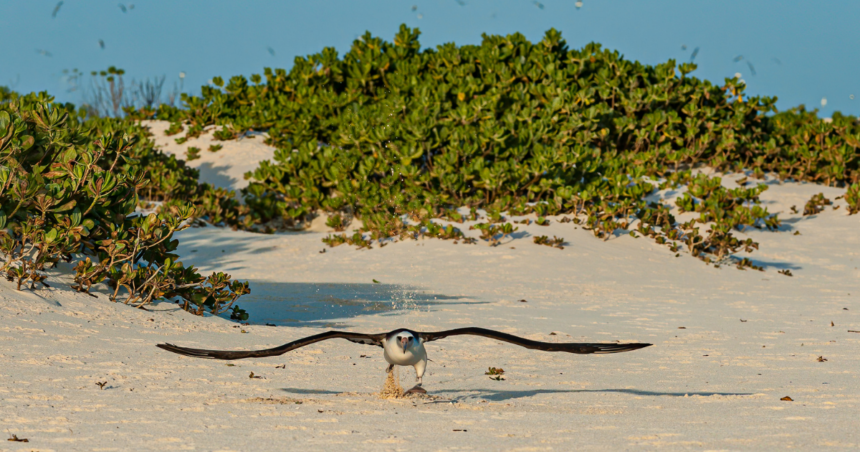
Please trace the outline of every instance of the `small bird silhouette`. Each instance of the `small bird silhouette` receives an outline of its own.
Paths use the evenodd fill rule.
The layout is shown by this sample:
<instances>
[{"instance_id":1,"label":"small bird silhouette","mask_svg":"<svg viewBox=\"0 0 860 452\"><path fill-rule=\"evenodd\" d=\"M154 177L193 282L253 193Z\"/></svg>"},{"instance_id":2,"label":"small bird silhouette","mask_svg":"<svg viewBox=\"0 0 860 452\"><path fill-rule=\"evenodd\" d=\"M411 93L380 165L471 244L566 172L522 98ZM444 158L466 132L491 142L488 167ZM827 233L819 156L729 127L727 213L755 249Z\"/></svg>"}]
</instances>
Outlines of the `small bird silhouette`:
<instances>
[{"instance_id":1,"label":"small bird silhouette","mask_svg":"<svg viewBox=\"0 0 860 452\"><path fill-rule=\"evenodd\" d=\"M751 72L751 75L755 76L756 74L755 68L754 68L753 64L749 61L747 61L747 64Z\"/></svg>"},{"instance_id":2,"label":"small bird silhouette","mask_svg":"<svg viewBox=\"0 0 860 452\"><path fill-rule=\"evenodd\" d=\"M544 5L541 3L537 1L534 1L533 4L538 7L538 8L542 10L544 9Z\"/></svg>"},{"instance_id":3,"label":"small bird silhouette","mask_svg":"<svg viewBox=\"0 0 860 452\"><path fill-rule=\"evenodd\" d=\"M105 49L105 44L103 40L102 39L98 39L100 40L98 41L101 49Z\"/></svg>"},{"instance_id":4,"label":"small bird silhouette","mask_svg":"<svg viewBox=\"0 0 860 452\"><path fill-rule=\"evenodd\" d=\"M696 47L692 52L690 62L693 62L699 52L700 47Z\"/></svg>"},{"instance_id":5,"label":"small bird silhouette","mask_svg":"<svg viewBox=\"0 0 860 452\"><path fill-rule=\"evenodd\" d=\"M52 54L49 52L45 50L41 49L36 49L36 52L43 56L52 57Z\"/></svg>"},{"instance_id":6,"label":"small bird silhouette","mask_svg":"<svg viewBox=\"0 0 860 452\"><path fill-rule=\"evenodd\" d=\"M118 7L123 11L121 12L126 13L127 11L126 6L122 4L118 4Z\"/></svg>"},{"instance_id":7,"label":"small bird silhouette","mask_svg":"<svg viewBox=\"0 0 860 452\"><path fill-rule=\"evenodd\" d=\"M63 4L63 1L59 1L55 7L52 13L52 18L55 18L58 12Z\"/></svg>"},{"instance_id":8,"label":"small bird silhouette","mask_svg":"<svg viewBox=\"0 0 860 452\"><path fill-rule=\"evenodd\" d=\"M737 55L733 60L733 62L738 62L742 60L744 58L743 55Z\"/></svg>"},{"instance_id":9,"label":"small bird silhouette","mask_svg":"<svg viewBox=\"0 0 860 452\"><path fill-rule=\"evenodd\" d=\"M275 56L275 50L271 47L267 47L267 51L269 52L271 56Z\"/></svg>"}]
</instances>

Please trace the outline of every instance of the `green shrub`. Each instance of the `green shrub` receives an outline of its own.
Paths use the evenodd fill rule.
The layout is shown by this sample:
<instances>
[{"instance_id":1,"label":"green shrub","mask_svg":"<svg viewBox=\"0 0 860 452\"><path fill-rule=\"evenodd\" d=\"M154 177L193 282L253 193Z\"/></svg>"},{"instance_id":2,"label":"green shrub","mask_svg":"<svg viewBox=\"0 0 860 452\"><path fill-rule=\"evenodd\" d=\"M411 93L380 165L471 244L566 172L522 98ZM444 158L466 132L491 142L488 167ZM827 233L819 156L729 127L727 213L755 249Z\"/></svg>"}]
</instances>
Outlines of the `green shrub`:
<instances>
[{"instance_id":1,"label":"green shrub","mask_svg":"<svg viewBox=\"0 0 860 452\"><path fill-rule=\"evenodd\" d=\"M0 105L0 250L6 257L0 270L20 288L24 283L46 285L46 270L62 260L70 262L76 258L74 288L88 293L93 284L104 282L114 289L110 299L140 307L157 299L178 297L184 300L184 309L201 314L205 311L219 313L231 308L238 297L249 292L247 282L231 281L230 276L219 272L203 278L193 267L185 267L174 253L178 245L172 234L186 227L187 220L194 218L194 207L182 202L148 215L134 214L142 192L147 192L155 198L167 194L148 179L147 165L155 158L174 163L140 142L141 129L117 120L82 121L85 111L75 111L72 105L54 103L51 97L42 93L23 96L11 94ZM169 175L165 169L157 177L180 179L186 175L180 171Z\"/></svg>"},{"instance_id":2,"label":"green shrub","mask_svg":"<svg viewBox=\"0 0 860 452\"><path fill-rule=\"evenodd\" d=\"M723 259L737 251L757 249L755 241L737 239L732 232L747 227L774 229L780 225L778 217L760 206L758 199L766 185L732 190L721 188L719 179L694 174L693 168L706 165L721 171L748 171L752 177L763 178L765 174L844 187L860 182L860 132L855 118L835 115L830 125L802 107L777 114L773 97L748 97L739 79L726 79L721 86L689 76L697 65L670 61L652 67L631 61L594 43L571 51L556 30L549 30L540 42L532 44L521 35L485 36L481 45L444 45L420 51L419 31L402 26L391 43L365 33L341 59L333 48L296 60L291 71L265 69L263 76L213 79L215 87L203 86L200 96L183 96L186 110L159 107L159 118L183 122L199 130L214 123L224 127L218 139L234 138L254 129L269 132L268 142L278 147L275 157L248 175L252 183L243 191L249 211L244 225L270 221L303 222L316 211L351 211L359 218L387 216L372 223L389 226L394 219L423 210L435 219L458 207L485 208L497 222L503 210L515 214L537 213L541 225L548 214L586 215L584 226L599 238L609 239L615 231L635 229L674 251L684 245L703 260ZM678 224L662 204L645 202L657 180L661 188L688 186L690 192L677 202L685 210L699 212L699 218ZM389 228L377 234L399 234L398 228Z\"/></svg>"}]
</instances>

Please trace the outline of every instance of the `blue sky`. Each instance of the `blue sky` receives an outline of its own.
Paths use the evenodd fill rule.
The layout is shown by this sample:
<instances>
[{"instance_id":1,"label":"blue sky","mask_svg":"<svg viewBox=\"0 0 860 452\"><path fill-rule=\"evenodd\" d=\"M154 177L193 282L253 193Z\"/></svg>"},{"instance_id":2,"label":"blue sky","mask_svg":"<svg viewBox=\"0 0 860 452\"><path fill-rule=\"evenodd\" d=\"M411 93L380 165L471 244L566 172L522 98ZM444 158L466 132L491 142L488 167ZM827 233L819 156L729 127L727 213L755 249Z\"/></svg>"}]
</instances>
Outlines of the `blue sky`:
<instances>
[{"instance_id":1,"label":"blue sky","mask_svg":"<svg viewBox=\"0 0 860 452\"><path fill-rule=\"evenodd\" d=\"M344 53L355 38L366 31L390 41L401 23L420 28L424 48L447 42L478 44L482 33L501 34L520 32L535 43L549 28L558 28L572 49L594 41L643 63L654 64L668 60L689 61L692 50L698 47L696 76L718 82L739 72L748 85L748 93L778 96L780 110L803 103L827 116L835 110L860 115L860 44L857 33L860 10L859 1L800 1L584 0L578 10L573 0L390 0L225 1L120 0L127 12L123 12L117 0L65 0L53 18L57 0L0 0L0 83L22 92L45 89L62 101L80 102L80 92L67 93L62 70L76 68L86 73L116 65L135 78L167 75L167 86L177 82L180 71L185 72L184 89L193 93L214 76L261 73L264 67L291 68L294 56L314 53L329 45ZM746 62L752 62L757 74L753 75Z\"/></svg>"}]
</instances>

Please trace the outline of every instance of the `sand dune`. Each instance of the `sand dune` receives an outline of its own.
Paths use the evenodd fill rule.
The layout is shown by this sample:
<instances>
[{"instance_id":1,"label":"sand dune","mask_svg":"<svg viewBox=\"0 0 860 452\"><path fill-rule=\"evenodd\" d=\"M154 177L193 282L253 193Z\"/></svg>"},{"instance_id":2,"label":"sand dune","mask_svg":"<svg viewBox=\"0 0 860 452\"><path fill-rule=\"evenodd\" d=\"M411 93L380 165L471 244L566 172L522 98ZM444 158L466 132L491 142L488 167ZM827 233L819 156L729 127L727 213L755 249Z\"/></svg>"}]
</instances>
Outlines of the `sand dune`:
<instances>
[{"instance_id":1,"label":"sand dune","mask_svg":"<svg viewBox=\"0 0 860 452\"><path fill-rule=\"evenodd\" d=\"M0 284L0 419L6 434L29 439L28 443L2 442L0 450L581 450L701 450L858 449L857 413L860 408L860 333L860 295L860 217L829 208L814 218L789 213L792 205L801 207L814 192L837 197L843 191L809 184L773 183L762 199L771 212L779 212L785 226L778 232L749 231L762 248L749 256L765 272L708 266L685 253L678 257L649 240L622 236L603 242L572 223L525 226L502 246L466 245L437 240L403 241L361 252L344 245L319 254L325 232L296 232L260 235L210 227L189 229L179 234L182 262L251 281L252 294L242 299L255 324L243 326L218 317L197 318L164 301L145 312L70 291L69 266L59 268L50 289L18 292L11 283ZM179 357L154 347L168 341L185 346L232 349L271 347L333 327L377 333L401 326L431 330L465 325L483 326L546 341L643 341L655 346L627 354L581 356L534 352L483 338L455 337L427 345L432 361L423 380L430 397L393 400L379 400L386 366L378 349L342 341L327 341L274 358L228 362ZM219 168L202 176L237 189L245 182L240 175L268 155L258 139L230 143L213 155L199 144L205 157L195 163ZM567 243L563 250L532 244L532 235L560 235ZM483 375L489 366L505 369L505 380L496 382ZM410 386L415 374L403 368L399 378ZM240 158L250 145L254 157ZM789 268L793 278L776 273Z\"/></svg>"}]
</instances>

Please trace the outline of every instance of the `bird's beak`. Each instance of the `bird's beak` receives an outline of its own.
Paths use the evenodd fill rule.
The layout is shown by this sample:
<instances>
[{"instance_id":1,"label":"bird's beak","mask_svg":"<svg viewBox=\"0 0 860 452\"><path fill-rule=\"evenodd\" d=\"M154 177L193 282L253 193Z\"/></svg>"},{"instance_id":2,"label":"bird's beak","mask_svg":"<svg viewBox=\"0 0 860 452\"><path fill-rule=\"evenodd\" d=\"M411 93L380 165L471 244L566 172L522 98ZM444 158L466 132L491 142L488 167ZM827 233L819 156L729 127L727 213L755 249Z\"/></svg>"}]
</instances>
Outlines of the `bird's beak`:
<instances>
[{"instance_id":1,"label":"bird's beak","mask_svg":"<svg viewBox=\"0 0 860 452\"><path fill-rule=\"evenodd\" d=\"M400 339L403 352L405 354L408 342L408 339L404 337L401 337Z\"/></svg>"}]
</instances>

